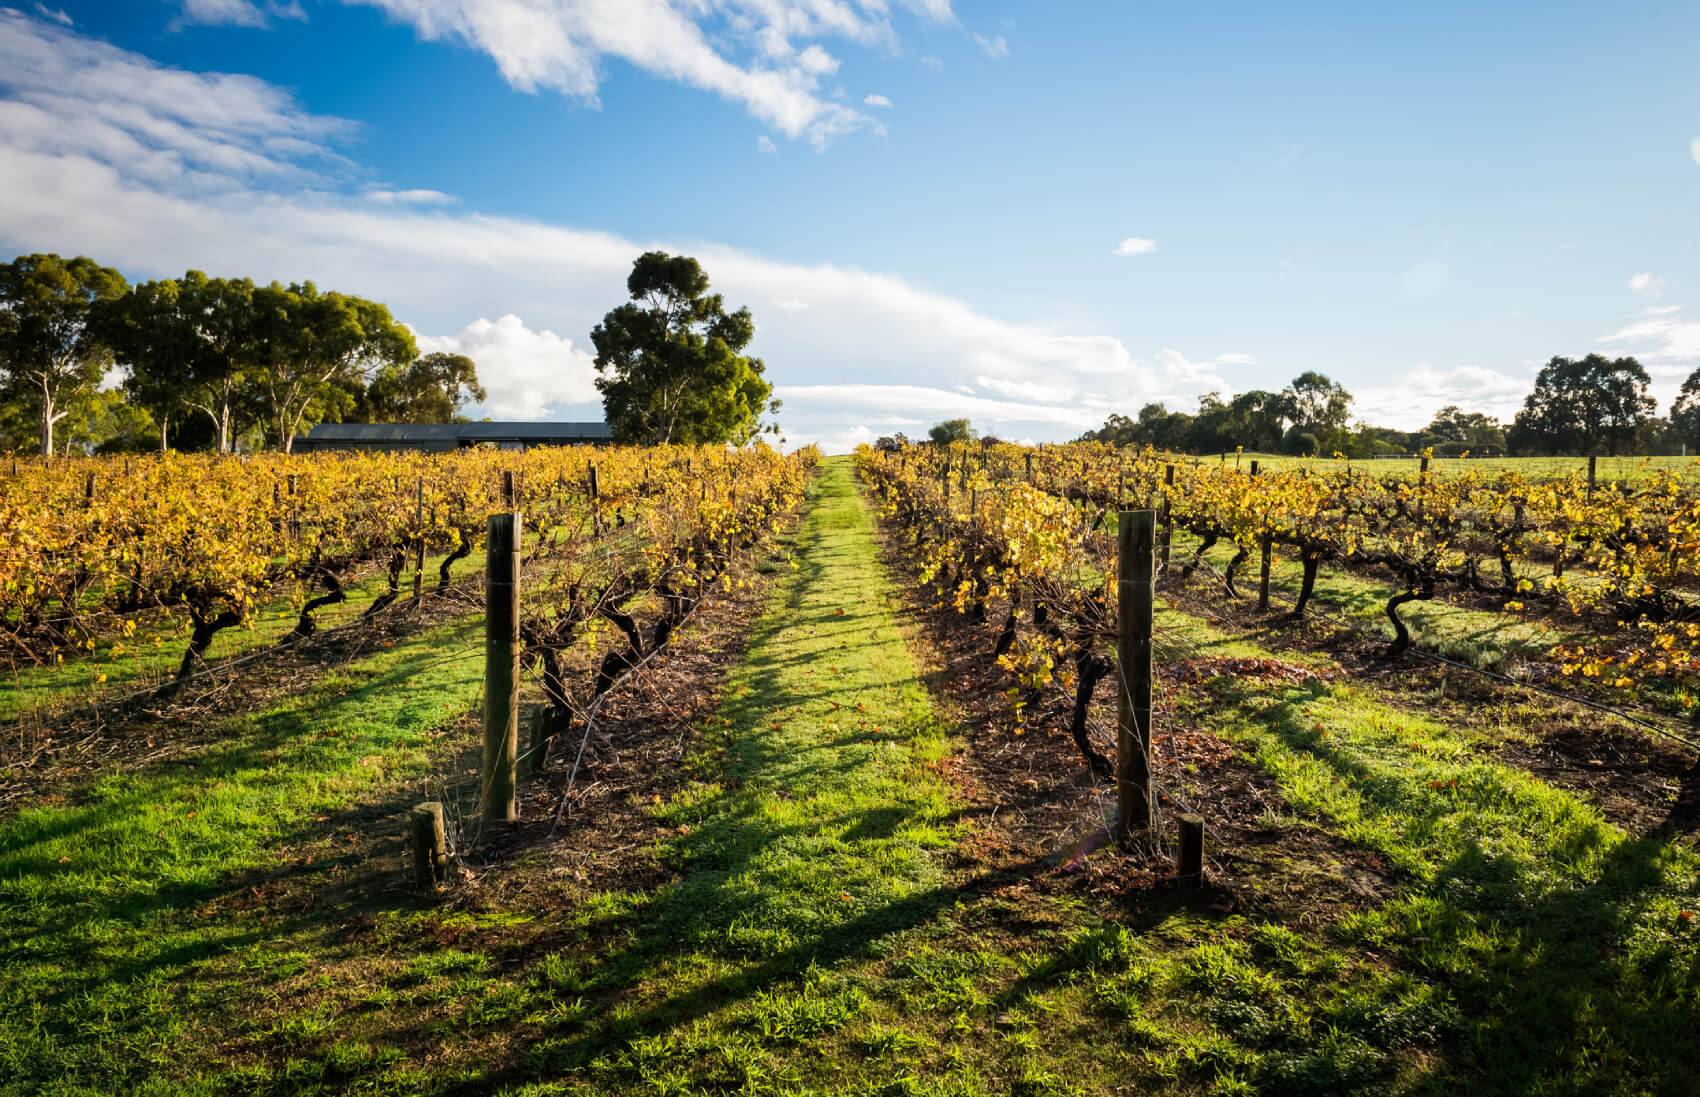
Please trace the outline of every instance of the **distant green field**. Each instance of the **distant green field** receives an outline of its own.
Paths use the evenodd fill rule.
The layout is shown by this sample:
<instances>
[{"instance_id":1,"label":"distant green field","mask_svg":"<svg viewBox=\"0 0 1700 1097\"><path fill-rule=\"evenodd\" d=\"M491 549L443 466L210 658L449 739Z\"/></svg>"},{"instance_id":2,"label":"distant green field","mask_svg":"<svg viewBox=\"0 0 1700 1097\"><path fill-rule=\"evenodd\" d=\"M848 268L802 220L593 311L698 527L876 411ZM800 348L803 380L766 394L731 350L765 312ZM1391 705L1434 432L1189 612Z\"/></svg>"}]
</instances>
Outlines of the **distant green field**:
<instances>
[{"instance_id":1,"label":"distant green field","mask_svg":"<svg viewBox=\"0 0 1700 1097\"><path fill-rule=\"evenodd\" d=\"M1430 472L1446 474L1470 470L1510 470L1532 478L1552 478L1587 473L1587 457L1530 457L1448 458L1436 457L1431 460ZM1596 476L1600 482L1638 479L1655 470L1666 469L1689 475L1700 473L1700 456L1601 457L1597 459ZM1247 452L1190 458L1204 464L1236 464L1246 468L1253 459L1266 469L1279 469L1337 465L1343 462L1330 458L1302 458L1272 454ZM1413 457L1361 459L1350 462L1355 468L1379 470L1387 474L1403 473L1416 470L1419 458Z\"/></svg>"}]
</instances>

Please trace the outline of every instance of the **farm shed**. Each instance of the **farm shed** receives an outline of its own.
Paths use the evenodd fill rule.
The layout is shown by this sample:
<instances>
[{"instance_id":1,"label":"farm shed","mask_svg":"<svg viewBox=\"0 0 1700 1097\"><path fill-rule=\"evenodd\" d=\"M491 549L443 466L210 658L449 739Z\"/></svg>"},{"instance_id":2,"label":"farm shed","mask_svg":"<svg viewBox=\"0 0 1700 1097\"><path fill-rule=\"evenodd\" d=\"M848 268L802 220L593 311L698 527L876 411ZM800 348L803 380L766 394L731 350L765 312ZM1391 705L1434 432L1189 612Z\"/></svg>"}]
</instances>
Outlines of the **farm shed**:
<instances>
[{"instance_id":1,"label":"farm shed","mask_svg":"<svg viewBox=\"0 0 1700 1097\"><path fill-rule=\"evenodd\" d=\"M489 446L506 449L524 449L538 446L602 444L612 442L612 430L603 422L566 422L490 421L454 424L356 423L320 423L305 435L296 437L293 448L297 453L329 450L449 452L460 448Z\"/></svg>"}]
</instances>

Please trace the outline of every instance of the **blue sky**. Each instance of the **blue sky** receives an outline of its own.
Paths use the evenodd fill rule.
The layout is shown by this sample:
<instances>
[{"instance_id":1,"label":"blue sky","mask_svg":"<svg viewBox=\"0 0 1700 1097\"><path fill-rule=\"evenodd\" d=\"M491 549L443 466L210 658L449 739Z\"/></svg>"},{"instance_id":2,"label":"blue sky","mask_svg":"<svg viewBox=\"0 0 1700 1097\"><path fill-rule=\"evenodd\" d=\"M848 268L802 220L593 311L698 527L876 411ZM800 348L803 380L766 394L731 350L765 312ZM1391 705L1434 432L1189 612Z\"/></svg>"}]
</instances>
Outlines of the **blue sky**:
<instances>
[{"instance_id":1,"label":"blue sky","mask_svg":"<svg viewBox=\"0 0 1700 1097\"><path fill-rule=\"evenodd\" d=\"M1700 4L1169 5L856 0L153 0L18 4L0 17L0 249L89 253L137 278L205 271L316 282L387 301L430 349L464 350L478 360L498 417L594 416L588 331L620 298L632 258L652 246L698 255L729 302L751 307L788 436L834 447L960 414L1005 437L1059 440L1154 398L1187 409L1205 392L1279 387L1305 369L1325 371L1356 393L1359 417L1414 428L1445 402L1510 416L1551 354L1634 353L1650 368L1662 403L1700 363L1700 65Z\"/></svg>"}]
</instances>

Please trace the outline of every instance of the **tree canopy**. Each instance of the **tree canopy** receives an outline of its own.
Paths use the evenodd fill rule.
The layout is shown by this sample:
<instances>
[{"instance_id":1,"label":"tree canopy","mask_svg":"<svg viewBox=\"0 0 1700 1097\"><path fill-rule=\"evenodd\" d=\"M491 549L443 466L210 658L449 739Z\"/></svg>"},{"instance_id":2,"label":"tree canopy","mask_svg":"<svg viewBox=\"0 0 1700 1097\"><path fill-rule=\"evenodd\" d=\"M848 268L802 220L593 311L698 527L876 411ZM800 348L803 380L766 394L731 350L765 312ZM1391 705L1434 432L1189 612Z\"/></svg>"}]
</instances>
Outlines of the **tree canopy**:
<instances>
[{"instance_id":1,"label":"tree canopy","mask_svg":"<svg viewBox=\"0 0 1700 1097\"><path fill-rule=\"evenodd\" d=\"M1578 360L1554 356L1541 371L1523 409L1515 416L1509 439L1518 452L1589 453L1602 449L1612 454L1631 451L1638 433L1653 417L1657 402L1645 393L1651 379L1634 357L1609 359L1595 353Z\"/></svg>"},{"instance_id":2,"label":"tree canopy","mask_svg":"<svg viewBox=\"0 0 1700 1097\"><path fill-rule=\"evenodd\" d=\"M746 444L761 430L761 415L778 411L760 359L742 354L755 335L755 325L747 307L728 314L720 294L709 294L709 278L696 259L657 251L639 256L626 283L631 300L612 309L592 332L598 389L603 395L606 419L617 441L647 444Z\"/></svg>"},{"instance_id":3,"label":"tree canopy","mask_svg":"<svg viewBox=\"0 0 1700 1097\"><path fill-rule=\"evenodd\" d=\"M969 442L974 440L977 436L968 418L956 418L934 424L929 431L929 437L934 445L944 446L957 442Z\"/></svg>"},{"instance_id":4,"label":"tree canopy","mask_svg":"<svg viewBox=\"0 0 1700 1097\"><path fill-rule=\"evenodd\" d=\"M42 455L54 452L54 427L94 393L113 358L92 318L98 302L115 298L129 288L122 274L83 256L68 261L55 254L30 254L0 266L0 393L19 415L34 421Z\"/></svg>"},{"instance_id":5,"label":"tree canopy","mask_svg":"<svg viewBox=\"0 0 1700 1097\"><path fill-rule=\"evenodd\" d=\"M327 419L339 419L371 404L368 387L378 387L387 403L405 402L413 421L427 421L439 411L447 422L467 396L483 399L471 361L461 356L439 356L459 361L419 366L413 336L381 303L338 292L321 292L312 282L255 286L249 279L213 278L193 269L181 277L142 283L101 305L96 322L101 337L128 370L123 389L135 405L149 412L164 450L173 428L181 428L187 416L204 413L214 449L228 453L241 431L258 423L274 444L288 452L299 429ZM442 391L434 402L428 390L435 376L448 384L453 374L454 392Z\"/></svg>"}]
</instances>

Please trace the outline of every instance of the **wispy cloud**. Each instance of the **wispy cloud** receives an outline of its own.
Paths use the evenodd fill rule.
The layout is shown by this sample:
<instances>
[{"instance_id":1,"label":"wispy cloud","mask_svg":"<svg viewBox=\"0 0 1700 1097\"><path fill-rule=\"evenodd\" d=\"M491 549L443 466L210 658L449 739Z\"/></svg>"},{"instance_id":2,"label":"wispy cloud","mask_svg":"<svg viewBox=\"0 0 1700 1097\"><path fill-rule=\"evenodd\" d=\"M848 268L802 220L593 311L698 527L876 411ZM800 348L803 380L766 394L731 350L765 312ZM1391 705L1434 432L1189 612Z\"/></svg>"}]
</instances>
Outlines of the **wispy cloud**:
<instances>
[{"instance_id":1,"label":"wispy cloud","mask_svg":"<svg viewBox=\"0 0 1700 1097\"><path fill-rule=\"evenodd\" d=\"M1455 405L1508 422L1522 406L1524 399L1533 388L1534 374L1518 375L1470 364L1445 370L1424 362L1397 375L1387 384L1358 390L1352 410L1354 417L1376 425L1415 431L1431 422L1435 412L1446 405Z\"/></svg>"},{"instance_id":2,"label":"wispy cloud","mask_svg":"<svg viewBox=\"0 0 1700 1097\"><path fill-rule=\"evenodd\" d=\"M778 150L777 146L770 138L765 135L758 135L756 143L758 151L765 154L777 154Z\"/></svg>"},{"instance_id":3,"label":"wispy cloud","mask_svg":"<svg viewBox=\"0 0 1700 1097\"><path fill-rule=\"evenodd\" d=\"M371 201L387 205L438 205L452 203L455 199L450 195L436 190L424 189L391 190L386 189L372 189L364 192L364 197Z\"/></svg>"},{"instance_id":4,"label":"wispy cloud","mask_svg":"<svg viewBox=\"0 0 1700 1097\"><path fill-rule=\"evenodd\" d=\"M1618 330L1596 340L1601 344L1616 344L1645 362L1649 370L1656 378L1662 376L1667 380L1684 376L1700 366L1700 321L1683 319L1681 305L1647 307L1642 310L1638 317Z\"/></svg>"},{"instance_id":5,"label":"wispy cloud","mask_svg":"<svg viewBox=\"0 0 1700 1097\"><path fill-rule=\"evenodd\" d=\"M349 135L348 123L307 113L285 92L252 78L183 72L24 15L0 13L0 176L0 247L93 254L138 278L176 274L189 267L265 280L308 278L387 301L428 347L471 353L492 391L487 411L506 414L593 414L597 405L586 383L584 336L620 300L633 258L650 249L685 251L699 258L730 305L751 304L759 320L756 346L787 402L783 420L794 439L833 436L895 416L928 421L966 414L1024 436L1072 433L1153 399L1181 406L1221 381L1212 371L1229 356L1195 363L1176 350L1141 359L1115 336L1004 320L953 296L916 287L899 277L831 264L799 265L697 240L643 239L464 210L403 186L373 189L363 168L336 159L331 147ZM880 354L868 355L867 333L880 332Z\"/></svg>"},{"instance_id":6,"label":"wispy cloud","mask_svg":"<svg viewBox=\"0 0 1700 1097\"><path fill-rule=\"evenodd\" d=\"M806 137L819 147L835 136L873 124L865 114L821 94L820 79L838 70L840 62L820 44L831 38L864 47L892 49L898 42L887 3L834 0L554 0L342 0L378 8L427 39L463 44L489 55L511 87L528 92L547 89L596 105L603 59L618 59L658 77L722 96L790 138ZM948 23L955 20L947 0L910 0L902 5L929 22ZM250 0L207 0L216 3L246 3Z\"/></svg>"},{"instance_id":7,"label":"wispy cloud","mask_svg":"<svg viewBox=\"0 0 1700 1097\"><path fill-rule=\"evenodd\" d=\"M56 25L0 8L0 133L12 157L27 153L53 158L76 158L103 165L128 177L168 185L176 191L216 188L253 180L324 182L326 172L339 175L352 166L334 149L358 130L351 121L304 113L287 92L256 78L242 75L193 73L155 64L148 59ZM7 171L8 190L26 184Z\"/></svg>"},{"instance_id":8,"label":"wispy cloud","mask_svg":"<svg viewBox=\"0 0 1700 1097\"><path fill-rule=\"evenodd\" d=\"M59 23L65 26L73 26L73 18L63 10L49 8L45 4L38 2L33 5L36 13L42 17Z\"/></svg>"},{"instance_id":9,"label":"wispy cloud","mask_svg":"<svg viewBox=\"0 0 1700 1097\"><path fill-rule=\"evenodd\" d=\"M1123 240L1113 251L1113 255L1125 257L1147 254L1155 251L1157 247L1156 240L1148 238L1130 237Z\"/></svg>"},{"instance_id":10,"label":"wispy cloud","mask_svg":"<svg viewBox=\"0 0 1700 1097\"><path fill-rule=\"evenodd\" d=\"M1664 286L1664 280L1648 272L1634 274L1628 281L1629 288L1636 293L1655 298L1661 297Z\"/></svg>"},{"instance_id":11,"label":"wispy cloud","mask_svg":"<svg viewBox=\"0 0 1700 1097\"><path fill-rule=\"evenodd\" d=\"M975 33L969 36L991 59L1001 59L1009 55L1009 49L1006 39L1001 35L990 37Z\"/></svg>"},{"instance_id":12,"label":"wispy cloud","mask_svg":"<svg viewBox=\"0 0 1700 1097\"><path fill-rule=\"evenodd\" d=\"M272 0L261 3L256 0L181 0L179 13L172 26L201 25L252 27L266 27L273 18L306 20L307 16L297 0L282 3Z\"/></svg>"},{"instance_id":13,"label":"wispy cloud","mask_svg":"<svg viewBox=\"0 0 1700 1097\"><path fill-rule=\"evenodd\" d=\"M874 94L870 94L863 99L864 105L876 108L888 108L892 106L891 100L884 95Z\"/></svg>"}]
</instances>

